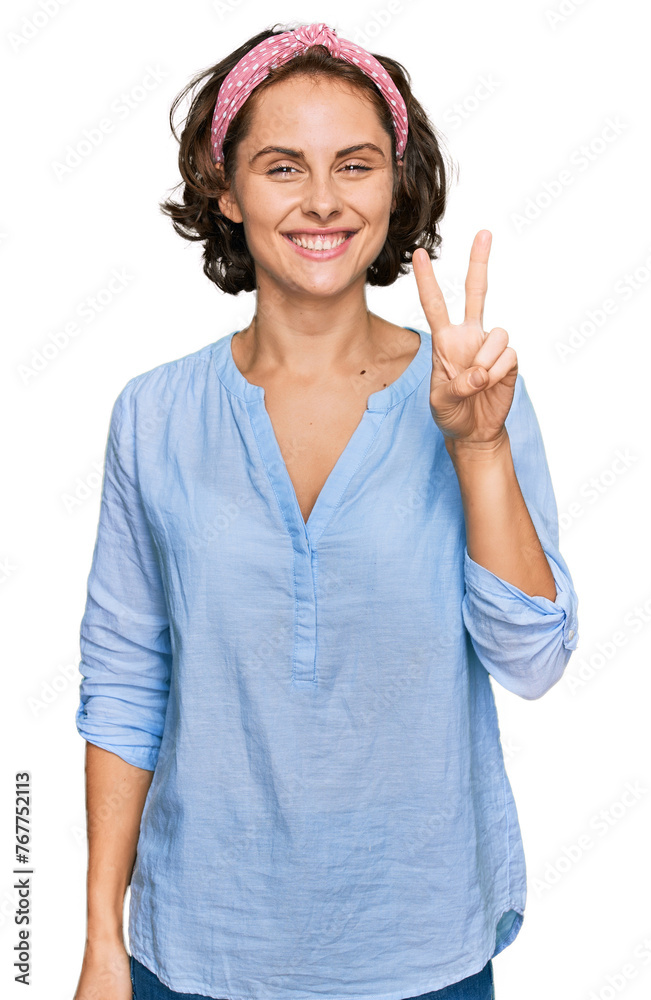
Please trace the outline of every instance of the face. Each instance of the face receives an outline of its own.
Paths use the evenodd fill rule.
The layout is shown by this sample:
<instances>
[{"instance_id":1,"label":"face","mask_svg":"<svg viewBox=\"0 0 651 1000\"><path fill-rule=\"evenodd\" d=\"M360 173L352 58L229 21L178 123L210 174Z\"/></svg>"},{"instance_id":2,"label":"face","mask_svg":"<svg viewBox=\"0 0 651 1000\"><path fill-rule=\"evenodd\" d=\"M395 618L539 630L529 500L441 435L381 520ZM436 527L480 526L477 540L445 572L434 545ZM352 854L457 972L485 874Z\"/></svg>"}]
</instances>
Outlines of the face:
<instances>
[{"instance_id":1,"label":"face","mask_svg":"<svg viewBox=\"0 0 651 1000\"><path fill-rule=\"evenodd\" d=\"M363 287L368 266L377 258L385 242L392 208L393 176L390 139L381 125L373 105L362 91L325 77L313 79L298 76L276 84L260 94L254 110L249 136L238 145L234 181L229 192L219 200L221 212L233 221L243 223L247 245L255 263L259 291L273 286L287 296L330 296L357 284ZM332 245L329 251L316 242L324 229Z\"/></svg>"}]
</instances>

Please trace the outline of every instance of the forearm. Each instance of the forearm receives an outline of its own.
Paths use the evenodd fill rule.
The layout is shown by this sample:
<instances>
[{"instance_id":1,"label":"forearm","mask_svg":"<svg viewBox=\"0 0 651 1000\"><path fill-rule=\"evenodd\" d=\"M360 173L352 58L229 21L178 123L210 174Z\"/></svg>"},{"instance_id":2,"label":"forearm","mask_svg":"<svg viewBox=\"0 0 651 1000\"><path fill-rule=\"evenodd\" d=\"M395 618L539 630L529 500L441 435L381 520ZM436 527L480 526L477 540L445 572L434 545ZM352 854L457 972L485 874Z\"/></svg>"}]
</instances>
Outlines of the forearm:
<instances>
[{"instance_id":1,"label":"forearm","mask_svg":"<svg viewBox=\"0 0 651 1000\"><path fill-rule=\"evenodd\" d=\"M556 588L552 572L523 498L513 464L508 433L505 429L502 438L494 447L484 447L446 439L446 447L454 466L459 481L466 527L466 543L470 558L504 580L531 596L543 596L554 602L556 598Z\"/></svg>"},{"instance_id":2,"label":"forearm","mask_svg":"<svg viewBox=\"0 0 651 1000\"><path fill-rule=\"evenodd\" d=\"M134 866L142 812L154 772L133 766L115 754L93 744L86 742L86 798L88 841L87 909L87 938L89 942L99 943L116 939L123 940L123 915L124 899Z\"/></svg>"}]
</instances>

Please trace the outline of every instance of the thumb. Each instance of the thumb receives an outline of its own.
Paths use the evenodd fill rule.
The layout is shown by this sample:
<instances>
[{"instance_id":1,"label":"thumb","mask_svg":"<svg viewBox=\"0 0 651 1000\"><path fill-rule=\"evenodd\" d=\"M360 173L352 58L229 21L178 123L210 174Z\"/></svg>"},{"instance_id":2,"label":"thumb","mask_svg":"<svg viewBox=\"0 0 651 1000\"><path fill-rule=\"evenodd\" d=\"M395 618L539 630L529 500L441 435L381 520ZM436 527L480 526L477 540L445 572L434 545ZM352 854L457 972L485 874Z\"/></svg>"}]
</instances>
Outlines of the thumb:
<instances>
[{"instance_id":1,"label":"thumb","mask_svg":"<svg viewBox=\"0 0 651 1000\"><path fill-rule=\"evenodd\" d=\"M451 394L457 398L465 398L476 394L487 382L487 372L482 366L476 366L459 375L448 383L448 387Z\"/></svg>"}]
</instances>

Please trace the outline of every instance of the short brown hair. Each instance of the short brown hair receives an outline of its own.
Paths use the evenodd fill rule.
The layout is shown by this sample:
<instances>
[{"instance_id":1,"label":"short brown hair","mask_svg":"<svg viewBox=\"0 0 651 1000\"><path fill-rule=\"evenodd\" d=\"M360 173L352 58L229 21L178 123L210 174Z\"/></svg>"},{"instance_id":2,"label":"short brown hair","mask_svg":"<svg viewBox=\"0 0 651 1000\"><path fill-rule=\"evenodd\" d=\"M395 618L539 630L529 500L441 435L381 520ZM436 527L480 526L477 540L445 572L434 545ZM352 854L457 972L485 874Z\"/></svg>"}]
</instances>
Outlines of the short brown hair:
<instances>
[{"instance_id":1,"label":"short brown hair","mask_svg":"<svg viewBox=\"0 0 651 1000\"><path fill-rule=\"evenodd\" d=\"M407 107L409 132L400 179L396 159L396 141L391 112L387 102L372 80L356 66L334 57L325 46L313 46L272 71L254 91L233 118L223 144L224 163L218 167L212 159L211 132L213 110L222 81L241 58L257 44L287 28L276 25L255 35L217 64L195 75L174 100L169 115L171 130L180 145L178 162L183 181L182 204L169 199L160 203L161 211L172 219L173 228L185 239L204 242L203 271L222 291L232 294L256 289L255 266L247 246L242 223L234 223L219 210L218 199L234 178L237 146L249 132L256 96L273 84L294 75L323 76L343 80L363 91L372 101L382 125L391 138L396 206L390 219L386 241L376 260L367 269L367 282L372 285L388 286L406 271L414 250L423 246L435 260L441 239L437 226L444 213L450 176L442 150L442 137L428 119L426 112L410 91L411 77L401 64L390 58L372 53L391 77ZM172 118L180 102L199 84L203 84L193 96L180 139Z\"/></svg>"}]
</instances>

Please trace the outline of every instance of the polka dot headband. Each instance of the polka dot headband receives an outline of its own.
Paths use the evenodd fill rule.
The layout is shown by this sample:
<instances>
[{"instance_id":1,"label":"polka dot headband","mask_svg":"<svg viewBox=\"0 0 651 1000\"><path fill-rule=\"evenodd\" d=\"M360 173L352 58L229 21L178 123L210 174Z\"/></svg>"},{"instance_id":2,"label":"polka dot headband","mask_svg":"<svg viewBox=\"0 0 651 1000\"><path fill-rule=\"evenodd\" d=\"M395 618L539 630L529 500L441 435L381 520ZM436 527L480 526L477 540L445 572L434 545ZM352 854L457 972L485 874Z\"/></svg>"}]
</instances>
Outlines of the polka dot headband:
<instances>
[{"instance_id":1,"label":"polka dot headband","mask_svg":"<svg viewBox=\"0 0 651 1000\"><path fill-rule=\"evenodd\" d=\"M367 51L351 41L338 38L334 30L323 23L314 23L274 35L264 40L247 53L226 76L220 88L213 115L212 126L212 138L213 158L215 162L223 162L222 146L229 124L251 93L268 75L270 69L283 64L312 46L323 45L337 58L358 66L377 86L385 98L392 112L398 159L404 154L408 133L408 118L404 100L384 67Z\"/></svg>"}]
</instances>

